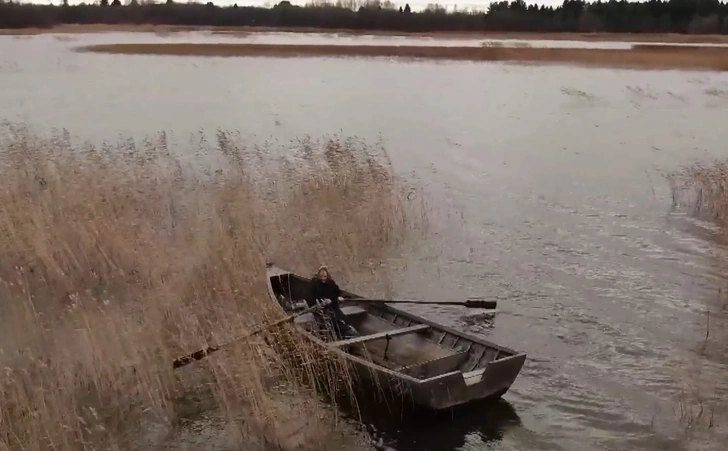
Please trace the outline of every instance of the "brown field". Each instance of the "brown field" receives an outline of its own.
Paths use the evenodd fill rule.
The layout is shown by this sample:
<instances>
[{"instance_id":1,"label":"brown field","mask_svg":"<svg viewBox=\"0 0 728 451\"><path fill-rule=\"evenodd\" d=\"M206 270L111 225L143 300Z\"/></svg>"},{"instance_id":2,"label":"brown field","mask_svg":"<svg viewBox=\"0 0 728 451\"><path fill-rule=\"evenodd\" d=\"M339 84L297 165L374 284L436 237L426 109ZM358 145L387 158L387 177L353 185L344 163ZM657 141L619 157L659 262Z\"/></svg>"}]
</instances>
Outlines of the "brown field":
<instances>
[{"instance_id":1,"label":"brown field","mask_svg":"<svg viewBox=\"0 0 728 451\"><path fill-rule=\"evenodd\" d=\"M158 33L162 34L176 32L209 31L215 34L242 35L258 32L291 32L359 35L400 36L412 36L446 38L549 40L557 40L635 42L701 43L728 43L728 35L695 35L659 33L576 33L514 32L462 31L440 32L412 32L414 33L377 30L324 29L308 27L224 27L202 26L176 26L172 25L134 24L115 25L99 24L84 25L78 24L67 24L49 28L0 29L0 35L31 35L51 33L69 33L138 32Z\"/></svg>"},{"instance_id":2,"label":"brown field","mask_svg":"<svg viewBox=\"0 0 728 451\"><path fill-rule=\"evenodd\" d=\"M685 53L695 53L696 51L705 54L711 54L724 56L728 54L728 47L716 46L711 46L668 44L654 44L642 43L632 45L632 49L636 51L645 51L663 53L674 53L678 52Z\"/></svg>"},{"instance_id":3,"label":"brown field","mask_svg":"<svg viewBox=\"0 0 728 451\"><path fill-rule=\"evenodd\" d=\"M572 64L594 67L614 67L644 69L689 69L728 70L728 48L704 47L669 47L642 45L628 50L543 48L490 46L476 47L408 46L348 46L326 45L273 45L251 44L109 44L80 47L79 51L119 54L182 55L227 57L245 56L274 57L311 57L316 56L339 57L390 57L480 61L502 61L543 64Z\"/></svg>"}]
</instances>

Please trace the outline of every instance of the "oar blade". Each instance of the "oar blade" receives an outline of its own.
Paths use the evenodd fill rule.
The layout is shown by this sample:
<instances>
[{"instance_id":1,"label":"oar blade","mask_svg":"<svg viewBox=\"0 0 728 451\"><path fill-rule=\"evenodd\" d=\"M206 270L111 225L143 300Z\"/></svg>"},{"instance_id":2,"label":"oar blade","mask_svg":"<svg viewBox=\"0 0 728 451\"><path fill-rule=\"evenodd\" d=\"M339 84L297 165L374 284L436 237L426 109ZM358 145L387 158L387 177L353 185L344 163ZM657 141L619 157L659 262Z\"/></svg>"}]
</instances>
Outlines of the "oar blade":
<instances>
[{"instance_id":1,"label":"oar blade","mask_svg":"<svg viewBox=\"0 0 728 451\"><path fill-rule=\"evenodd\" d=\"M465 307L470 308L495 309L497 306L497 301L490 300L476 299L468 299L465 303Z\"/></svg>"}]
</instances>

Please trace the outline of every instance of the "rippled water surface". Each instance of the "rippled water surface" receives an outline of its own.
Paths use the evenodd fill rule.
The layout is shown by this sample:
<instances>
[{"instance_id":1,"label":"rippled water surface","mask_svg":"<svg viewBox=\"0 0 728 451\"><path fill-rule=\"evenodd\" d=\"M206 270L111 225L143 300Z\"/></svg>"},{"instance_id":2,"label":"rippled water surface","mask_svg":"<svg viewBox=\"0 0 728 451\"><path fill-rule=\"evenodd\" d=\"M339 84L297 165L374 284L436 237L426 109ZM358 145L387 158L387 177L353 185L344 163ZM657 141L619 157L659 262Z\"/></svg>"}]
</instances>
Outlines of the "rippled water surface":
<instances>
[{"instance_id":1,"label":"rippled water surface","mask_svg":"<svg viewBox=\"0 0 728 451\"><path fill-rule=\"evenodd\" d=\"M237 129L252 142L334 133L384 140L396 169L425 183L438 215L430 239L410 257L397 289L402 296L427 298L496 297L500 310L493 325L460 309L412 307L417 312L528 353L527 365L502 403L473 410L451 420L418 428L373 424L385 444L401 451L506 449L527 450L722 449L728 419L719 399L728 398L727 319L721 312L718 297L725 250L711 242L708 226L671 209L671 195L661 174L689 162L727 156L728 75L708 72L640 71L471 63L400 62L387 60L157 57L72 53L73 46L103 42L242 41L238 36L111 34L0 38L0 120L25 120L41 128L63 127L86 139L112 139L120 133L140 136L166 129L182 139L198 129ZM692 393L713 416L713 428L686 428L680 416L683 393ZM311 42L332 37L275 34L249 37L257 42ZM705 309L711 309L711 334L705 345ZM372 44L402 40L370 37Z\"/></svg>"}]
</instances>

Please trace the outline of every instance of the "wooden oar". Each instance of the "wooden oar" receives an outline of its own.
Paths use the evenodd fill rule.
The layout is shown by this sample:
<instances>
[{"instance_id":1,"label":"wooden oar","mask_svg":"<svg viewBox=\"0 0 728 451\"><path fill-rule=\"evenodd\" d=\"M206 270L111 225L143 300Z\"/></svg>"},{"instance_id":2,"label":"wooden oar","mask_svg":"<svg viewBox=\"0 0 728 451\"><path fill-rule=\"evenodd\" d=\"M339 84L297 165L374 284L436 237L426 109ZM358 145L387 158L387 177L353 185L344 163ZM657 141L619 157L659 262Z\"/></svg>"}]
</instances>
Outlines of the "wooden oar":
<instances>
[{"instance_id":1,"label":"wooden oar","mask_svg":"<svg viewBox=\"0 0 728 451\"><path fill-rule=\"evenodd\" d=\"M276 326L289 322L302 315L324 307L327 304L318 304L318 305L311 307L297 313L260 327L249 333L240 337L234 339L226 343L216 346L212 346L199 350L178 358L173 361L173 370L189 364L194 361L199 360L220 349L236 342L247 339Z\"/></svg>"},{"instance_id":2,"label":"wooden oar","mask_svg":"<svg viewBox=\"0 0 728 451\"><path fill-rule=\"evenodd\" d=\"M463 301L425 301L396 299L378 299L356 298L346 298L345 301L360 302L385 303L395 304L399 303L404 304L437 305L445 305L462 306L468 308L495 309L497 306L497 301L476 299L470 299Z\"/></svg>"}]
</instances>

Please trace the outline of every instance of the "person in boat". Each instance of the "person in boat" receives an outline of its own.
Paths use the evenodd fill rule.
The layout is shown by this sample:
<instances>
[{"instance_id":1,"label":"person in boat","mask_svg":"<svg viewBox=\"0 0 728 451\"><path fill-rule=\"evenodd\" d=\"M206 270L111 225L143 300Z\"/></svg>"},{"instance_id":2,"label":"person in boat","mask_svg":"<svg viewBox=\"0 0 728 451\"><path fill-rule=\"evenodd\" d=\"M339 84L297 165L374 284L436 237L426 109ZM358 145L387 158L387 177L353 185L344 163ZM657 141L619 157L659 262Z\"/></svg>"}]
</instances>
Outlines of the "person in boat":
<instances>
[{"instance_id":1,"label":"person in boat","mask_svg":"<svg viewBox=\"0 0 728 451\"><path fill-rule=\"evenodd\" d=\"M348 322L339 305L340 302L344 300L342 296L342 291L330 275L327 267L322 265L312 279L310 285L311 289L306 302L311 307L324 300L331 301L316 315L318 323L330 323L337 338L338 339L343 339L358 335L356 331Z\"/></svg>"}]
</instances>

